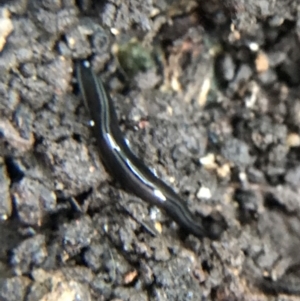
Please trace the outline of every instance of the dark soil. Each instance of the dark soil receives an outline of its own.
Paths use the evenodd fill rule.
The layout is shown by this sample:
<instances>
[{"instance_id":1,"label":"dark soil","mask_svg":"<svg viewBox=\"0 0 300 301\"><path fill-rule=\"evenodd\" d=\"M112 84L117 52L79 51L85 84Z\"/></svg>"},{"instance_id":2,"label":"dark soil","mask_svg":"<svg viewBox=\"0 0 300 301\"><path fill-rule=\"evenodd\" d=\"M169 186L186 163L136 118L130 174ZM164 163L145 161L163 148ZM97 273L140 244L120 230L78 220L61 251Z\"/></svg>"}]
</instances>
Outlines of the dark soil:
<instances>
[{"instance_id":1,"label":"dark soil","mask_svg":"<svg viewBox=\"0 0 300 301\"><path fill-rule=\"evenodd\" d=\"M298 300L300 293L300 184L300 22L298 1L176 0L147 1L37 0L1 1L0 20L0 234L0 301L124 300ZM220 214L228 226L219 240L200 239L186 233L163 212L126 192L106 172L99 158L96 144L89 127L89 119L77 86L73 63L87 58L106 84L115 104L122 129L135 153L185 199L191 211L208 218Z\"/></svg>"}]
</instances>

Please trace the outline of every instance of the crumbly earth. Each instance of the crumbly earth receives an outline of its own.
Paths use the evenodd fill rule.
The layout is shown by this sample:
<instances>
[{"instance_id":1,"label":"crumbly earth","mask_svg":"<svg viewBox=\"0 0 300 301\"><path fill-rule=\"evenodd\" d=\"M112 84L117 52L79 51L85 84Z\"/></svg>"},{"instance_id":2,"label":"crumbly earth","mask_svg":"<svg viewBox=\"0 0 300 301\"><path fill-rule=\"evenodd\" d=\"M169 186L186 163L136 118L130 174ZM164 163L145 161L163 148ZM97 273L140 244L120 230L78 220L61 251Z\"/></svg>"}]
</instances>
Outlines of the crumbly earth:
<instances>
[{"instance_id":1,"label":"crumbly earth","mask_svg":"<svg viewBox=\"0 0 300 301\"><path fill-rule=\"evenodd\" d=\"M202 300L299 300L300 292L300 201L300 101L299 2L294 0L213 1L189 0L131 0L127 1L57 0L1 0L0 15L0 301L121 300L125 301ZM89 127L88 116L77 87L73 63L79 59L89 59L93 67L107 85L115 104L122 129L135 153L182 196L193 213L208 217L217 213L226 221L227 227L219 240L199 239L182 231L165 213L124 191L106 172L99 158L96 144Z\"/></svg>"}]
</instances>

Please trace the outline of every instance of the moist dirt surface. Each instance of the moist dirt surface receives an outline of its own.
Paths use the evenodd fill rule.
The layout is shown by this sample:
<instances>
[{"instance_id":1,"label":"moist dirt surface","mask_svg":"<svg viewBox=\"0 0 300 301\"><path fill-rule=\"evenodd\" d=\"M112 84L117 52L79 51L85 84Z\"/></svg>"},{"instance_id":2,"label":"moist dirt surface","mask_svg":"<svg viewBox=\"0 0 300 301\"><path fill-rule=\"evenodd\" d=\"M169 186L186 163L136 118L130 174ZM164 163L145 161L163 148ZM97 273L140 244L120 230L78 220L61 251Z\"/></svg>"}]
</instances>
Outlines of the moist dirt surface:
<instances>
[{"instance_id":1,"label":"moist dirt surface","mask_svg":"<svg viewBox=\"0 0 300 301\"><path fill-rule=\"evenodd\" d=\"M0 2L0 264L0 301L76 301L212 300L299 300L300 296L300 96L300 33L299 0L231 1L110 0L104 1L78 0L17 0ZM166 213L136 197L110 177L103 166L90 126L88 114L79 91L74 67L77 60L87 60L106 85L115 105L121 128L133 151L183 198L194 215L208 220L217 216L225 222L220 239L197 238L180 228Z\"/></svg>"}]
</instances>

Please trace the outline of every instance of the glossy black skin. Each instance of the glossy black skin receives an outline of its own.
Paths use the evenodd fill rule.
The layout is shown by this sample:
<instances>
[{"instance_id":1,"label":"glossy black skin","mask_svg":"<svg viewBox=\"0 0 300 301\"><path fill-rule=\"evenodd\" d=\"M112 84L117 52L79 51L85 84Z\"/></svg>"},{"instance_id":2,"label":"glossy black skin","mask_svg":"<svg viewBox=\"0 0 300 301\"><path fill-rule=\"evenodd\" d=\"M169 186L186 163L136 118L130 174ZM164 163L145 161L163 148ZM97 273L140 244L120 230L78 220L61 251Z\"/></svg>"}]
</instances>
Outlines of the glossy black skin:
<instances>
[{"instance_id":1,"label":"glossy black skin","mask_svg":"<svg viewBox=\"0 0 300 301\"><path fill-rule=\"evenodd\" d=\"M120 182L124 188L144 200L165 210L167 214L183 228L190 233L200 238L206 236L216 240L223 230L218 224L210 224L206 227L204 227L202 218L197 222L183 200L167 185L154 174L130 149L120 129L117 117L112 100L106 92L102 83L96 76L87 61L78 63L77 62L76 69L79 86L91 118L94 123L93 130L98 143L101 160L107 170L113 178Z\"/></svg>"}]
</instances>

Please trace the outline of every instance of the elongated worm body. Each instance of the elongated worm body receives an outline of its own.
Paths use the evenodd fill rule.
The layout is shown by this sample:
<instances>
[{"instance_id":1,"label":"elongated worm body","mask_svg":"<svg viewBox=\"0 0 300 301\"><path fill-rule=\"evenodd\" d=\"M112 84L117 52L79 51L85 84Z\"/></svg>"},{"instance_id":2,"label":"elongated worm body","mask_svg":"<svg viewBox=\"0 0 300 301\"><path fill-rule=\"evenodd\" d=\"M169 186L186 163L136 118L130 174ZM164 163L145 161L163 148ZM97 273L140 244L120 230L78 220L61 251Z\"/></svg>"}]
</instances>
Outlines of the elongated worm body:
<instances>
[{"instance_id":1,"label":"elongated worm body","mask_svg":"<svg viewBox=\"0 0 300 301\"><path fill-rule=\"evenodd\" d=\"M120 129L117 117L113 103L110 97L107 93L101 81L97 77L87 61L76 63L76 69L79 86L87 109L93 122L93 130L98 144L101 160L108 172L127 190L144 200L163 209L167 214L183 228L190 233L198 237L202 237L206 236L213 239L218 238L223 230L220 226L216 223L207 227L204 226L201 216L198 222L188 208L186 204L174 191L174 190L156 176L130 149Z\"/></svg>"}]
</instances>

